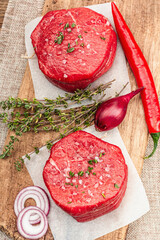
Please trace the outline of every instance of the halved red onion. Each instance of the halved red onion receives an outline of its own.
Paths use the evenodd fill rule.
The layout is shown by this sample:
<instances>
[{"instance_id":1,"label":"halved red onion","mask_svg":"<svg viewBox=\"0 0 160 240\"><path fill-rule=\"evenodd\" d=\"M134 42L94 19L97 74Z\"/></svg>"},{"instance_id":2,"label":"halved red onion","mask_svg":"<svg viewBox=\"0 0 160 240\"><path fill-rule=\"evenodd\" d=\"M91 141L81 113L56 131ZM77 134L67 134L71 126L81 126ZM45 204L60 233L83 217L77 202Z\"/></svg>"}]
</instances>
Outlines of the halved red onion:
<instances>
[{"instance_id":1,"label":"halved red onion","mask_svg":"<svg viewBox=\"0 0 160 240\"><path fill-rule=\"evenodd\" d=\"M14 210L17 217L18 215L24 208L25 201L30 198L34 199L36 203L36 206L42 210L45 214L47 216L49 212L50 208L50 204L48 196L46 192L41 188L37 186L30 186L21 190L18 194L15 200L14 205ZM39 223L40 219L38 215L32 214L30 217L30 222L31 224L35 224Z\"/></svg>"},{"instance_id":2,"label":"halved red onion","mask_svg":"<svg viewBox=\"0 0 160 240\"><path fill-rule=\"evenodd\" d=\"M45 214L40 208L34 206L30 206L25 208L19 213L17 220L17 227L18 231L24 238L33 239L38 239L44 236L47 231L48 227L48 222L47 218ZM29 219L32 214L37 215L40 217L40 223L37 225L33 225L31 224Z\"/></svg>"}]
</instances>

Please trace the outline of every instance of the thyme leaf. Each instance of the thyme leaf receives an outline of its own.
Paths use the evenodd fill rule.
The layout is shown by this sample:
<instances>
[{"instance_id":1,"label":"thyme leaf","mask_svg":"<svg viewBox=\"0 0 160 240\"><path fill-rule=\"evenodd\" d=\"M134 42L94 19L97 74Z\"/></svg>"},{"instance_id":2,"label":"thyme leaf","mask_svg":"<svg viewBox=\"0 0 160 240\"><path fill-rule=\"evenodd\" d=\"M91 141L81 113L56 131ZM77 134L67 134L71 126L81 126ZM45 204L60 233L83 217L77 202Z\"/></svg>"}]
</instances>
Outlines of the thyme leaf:
<instances>
[{"instance_id":1,"label":"thyme leaf","mask_svg":"<svg viewBox=\"0 0 160 240\"><path fill-rule=\"evenodd\" d=\"M69 23L66 23L64 27L64 31L66 28L69 28Z\"/></svg>"},{"instance_id":2,"label":"thyme leaf","mask_svg":"<svg viewBox=\"0 0 160 240\"><path fill-rule=\"evenodd\" d=\"M104 40L107 38L100 36L101 39Z\"/></svg>"},{"instance_id":3,"label":"thyme leaf","mask_svg":"<svg viewBox=\"0 0 160 240\"><path fill-rule=\"evenodd\" d=\"M115 182L114 187L118 189L119 187Z\"/></svg>"},{"instance_id":4,"label":"thyme leaf","mask_svg":"<svg viewBox=\"0 0 160 240\"><path fill-rule=\"evenodd\" d=\"M72 23L71 27L73 28L77 25L75 23Z\"/></svg>"},{"instance_id":5,"label":"thyme leaf","mask_svg":"<svg viewBox=\"0 0 160 240\"><path fill-rule=\"evenodd\" d=\"M70 53L74 51L76 49L74 47L70 48L68 46L67 53ZM69 44L69 46L70 46L70 45Z\"/></svg>"}]
</instances>

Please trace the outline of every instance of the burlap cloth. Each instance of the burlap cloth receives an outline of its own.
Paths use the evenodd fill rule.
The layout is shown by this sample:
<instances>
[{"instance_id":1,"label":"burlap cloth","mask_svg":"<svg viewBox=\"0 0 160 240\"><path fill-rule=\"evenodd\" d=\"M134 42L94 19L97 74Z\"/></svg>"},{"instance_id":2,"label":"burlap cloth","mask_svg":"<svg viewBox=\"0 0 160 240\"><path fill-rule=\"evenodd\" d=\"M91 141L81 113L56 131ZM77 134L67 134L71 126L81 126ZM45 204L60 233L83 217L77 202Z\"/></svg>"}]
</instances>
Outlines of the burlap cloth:
<instances>
[{"instance_id":1,"label":"burlap cloth","mask_svg":"<svg viewBox=\"0 0 160 240\"><path fill-rule=\"evenodd\" d=\"M0 71L0 101L10 96L16 97L25 71L26 65L26 60L21 58L21 54L25 52L24 41L24 26L31 20L36 17L41 15L42 10L44 2L44 0L10 0L6 12L1 32L0 39L1 43L0 48L0 64L1 62ZM154 156L154 157L144 161L143 171L141 176L147 195L149 199L151 210L144 216L130 225L128 231L127 235L126 240L160 240L160 169L160 162L158 162L160 159L160 146ZM0 123L0 152L1 152L5 139L7 133L7 129L4 125ZM147 156L151 151L152 147L152 142L150 137L146 153ZM8 239L4 234L0 232L0 240Z\"/></svg>"}]
</instances>

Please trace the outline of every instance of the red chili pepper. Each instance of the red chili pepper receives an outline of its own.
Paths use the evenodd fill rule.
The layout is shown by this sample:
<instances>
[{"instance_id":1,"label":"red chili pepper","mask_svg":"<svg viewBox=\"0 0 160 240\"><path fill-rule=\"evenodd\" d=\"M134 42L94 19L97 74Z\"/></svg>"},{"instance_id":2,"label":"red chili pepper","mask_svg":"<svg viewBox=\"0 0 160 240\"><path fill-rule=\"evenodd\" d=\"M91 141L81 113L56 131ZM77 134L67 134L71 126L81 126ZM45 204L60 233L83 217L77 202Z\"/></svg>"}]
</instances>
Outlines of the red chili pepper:
<instances>
[{"instance_id":1,"label":"red chili pepper","mask_svg":"<svg viewBox=\"0 0 160 240\"><path fill-rule=\"evenodd\" d=\"M154 144L154 148L152 152L147 158L151 157L154 153L156 150L158 143L158 142L160 135L160 108L155 86L153 78L150 70L146 60L145 59L142 52L141 51L132 34L125 21L118 9L116 5L112 2L111 4L112 8L112 12L116 29L118 35L125 54L132 70L136 79L138 87L144 87L144 89L141 94L142 101L144 109L146 122L148 127L149 133L151 134Z\"/></svg>"}]
</instances>

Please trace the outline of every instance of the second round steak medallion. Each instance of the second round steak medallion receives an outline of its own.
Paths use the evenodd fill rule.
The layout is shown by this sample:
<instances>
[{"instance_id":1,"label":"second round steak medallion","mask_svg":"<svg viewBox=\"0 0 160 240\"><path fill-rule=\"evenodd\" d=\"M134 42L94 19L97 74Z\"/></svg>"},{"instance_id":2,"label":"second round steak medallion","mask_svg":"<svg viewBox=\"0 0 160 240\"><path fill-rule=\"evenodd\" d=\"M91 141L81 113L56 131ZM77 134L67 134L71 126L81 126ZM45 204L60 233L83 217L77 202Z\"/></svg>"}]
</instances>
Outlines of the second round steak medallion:
<instances>
[{"instance_id":1,"label":"second round steak medallion","mask_svg":"<svg viewBox=\"0 0 160 240\"><path fill-rule=\"evenodd\" d=\"M120 205L126 190L128 174L128 169L121 151L119 147L108 143L84 131L78 131L65 137L53 145L50 156L44 168L43 175L44 181L50 193L52 198L55 202L58 205L78 221L83 222L92 220L109 212L115 209Z\"/></svg>"}]
</instances>

